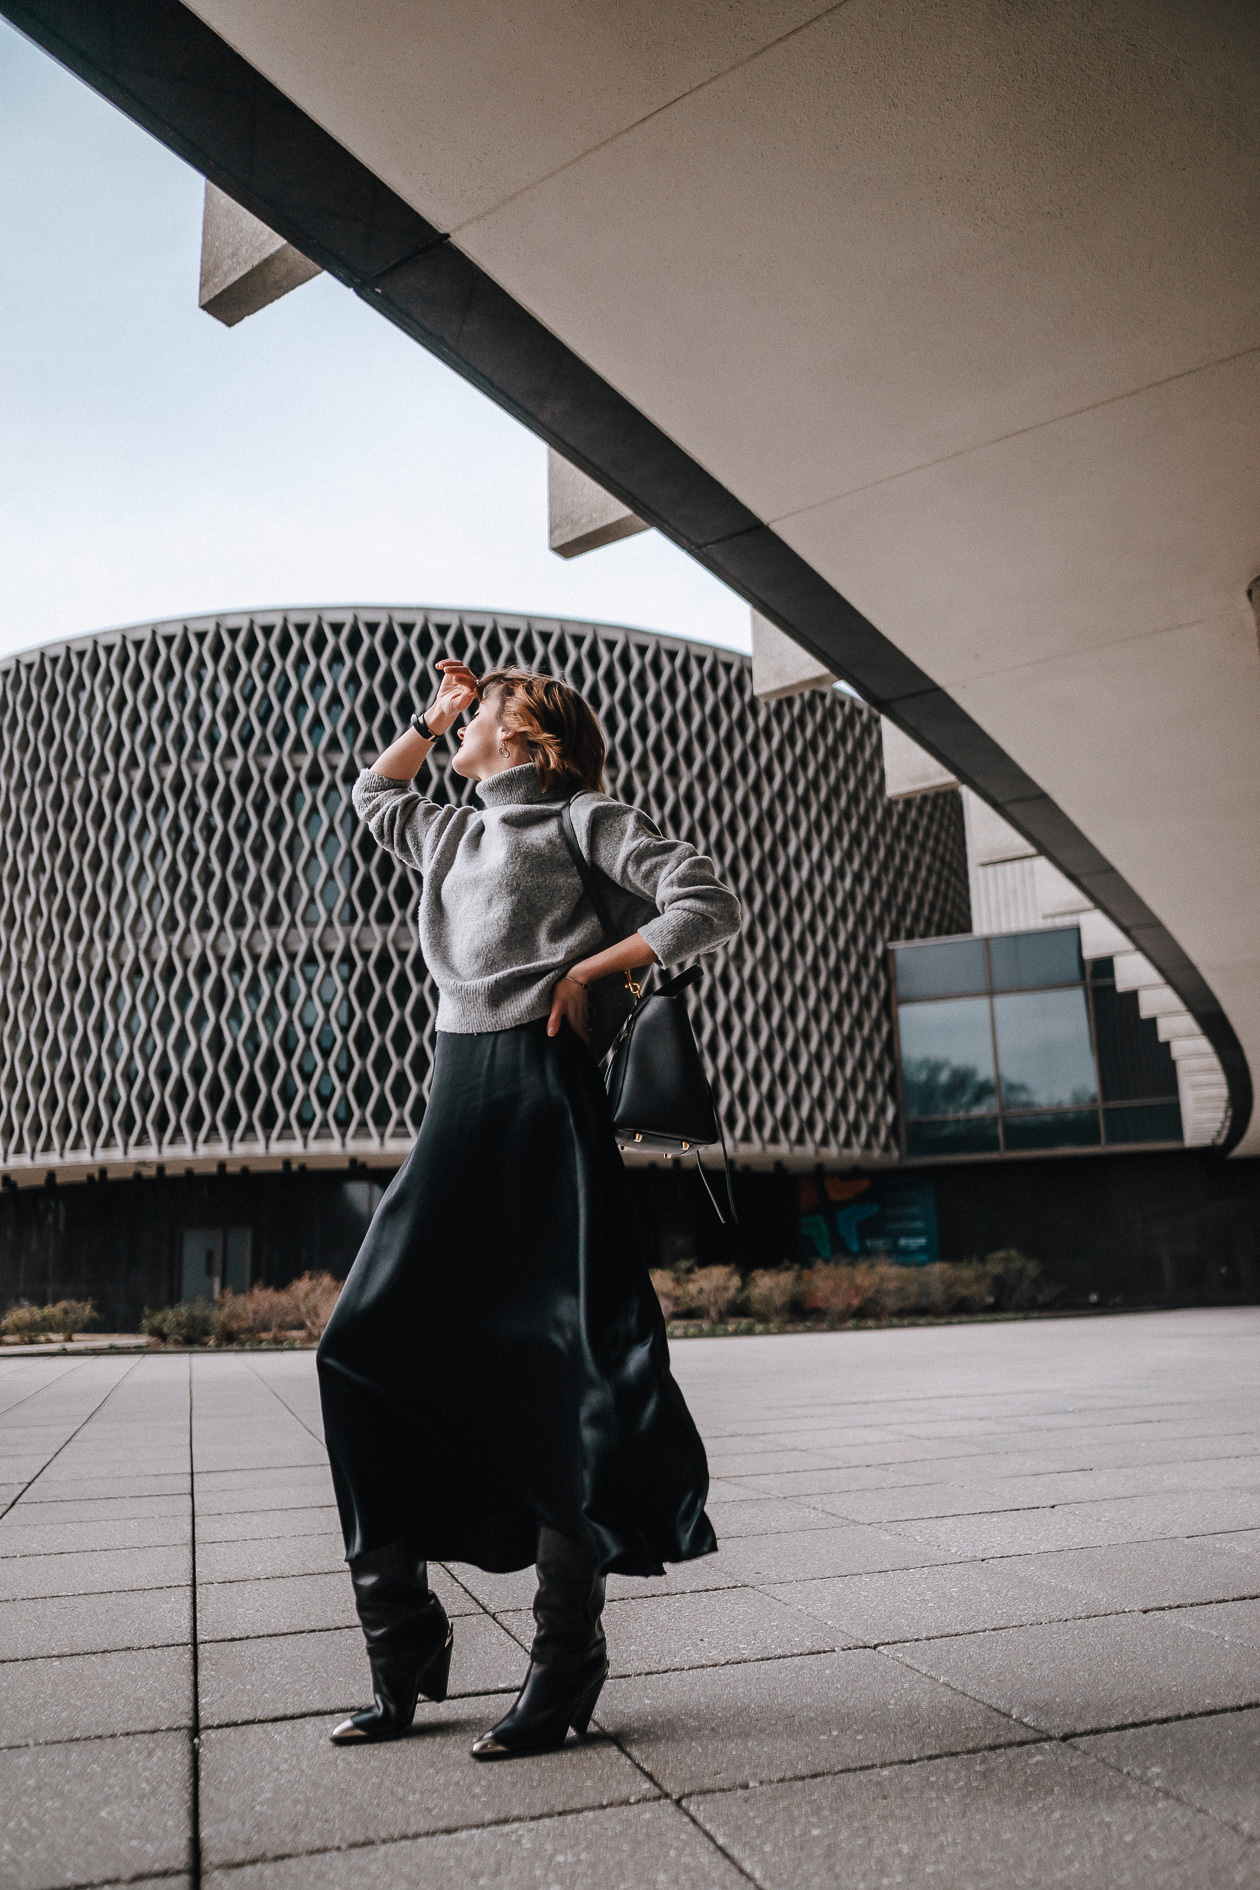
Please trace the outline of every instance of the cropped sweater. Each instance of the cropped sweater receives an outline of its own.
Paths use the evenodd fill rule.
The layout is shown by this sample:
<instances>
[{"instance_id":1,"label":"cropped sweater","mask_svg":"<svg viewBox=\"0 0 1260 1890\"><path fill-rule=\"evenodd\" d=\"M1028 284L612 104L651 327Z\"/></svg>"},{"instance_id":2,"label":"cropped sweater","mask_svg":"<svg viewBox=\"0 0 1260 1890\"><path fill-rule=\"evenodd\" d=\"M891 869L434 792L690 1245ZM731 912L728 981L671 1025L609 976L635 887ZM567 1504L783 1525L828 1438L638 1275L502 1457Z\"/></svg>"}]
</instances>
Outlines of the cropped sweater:
<instances>
[{"instance_id":1,"label":"cropped sweater","mask_svg":"<svg viewBox=\"0 0 1260 1890\"><path fill-rule=\"evenodd\" d=\"M366 770L356 781L352 804L377 843L423 876L417 924L423 956L440 992L437 1030L461 1034L507 1029L549 1015L555 983L571 965L603 949L607 942L565 843L560 812L564 794L542 794L532 762L503 771L477 786L482 808L436 804L405 784ZM663 965L711 951L734 935L742 921L738 900L716 877L711 862L687 842L665 839L642 811L588 790L572 798L572 814L578 842L594 869L619 938L640 932ZM621 973L592 985L591 1037L597 1049L610 1040L629 1006Z\"/></svg>"}]
</instances>

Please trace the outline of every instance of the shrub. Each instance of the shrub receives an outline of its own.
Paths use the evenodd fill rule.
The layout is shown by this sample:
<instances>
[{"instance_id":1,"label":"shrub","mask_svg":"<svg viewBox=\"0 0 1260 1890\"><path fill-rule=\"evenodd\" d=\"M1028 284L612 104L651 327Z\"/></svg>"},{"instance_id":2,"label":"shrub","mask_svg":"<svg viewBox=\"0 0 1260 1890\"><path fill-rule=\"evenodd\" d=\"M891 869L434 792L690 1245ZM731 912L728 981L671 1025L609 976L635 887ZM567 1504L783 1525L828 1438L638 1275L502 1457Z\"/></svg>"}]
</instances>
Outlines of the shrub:
<instances>
[{"instance_id":1,"label":"shrub","mask_svg":"<svg viewBox=\"0 0 1260 1890\"><path fill-rule=\"evenodd\" d=\"M217 1309L211 1301L202 1298L190 1303L182 1303L162 1309L145 1308L141 1323L141 1333L173 1345L190 1346L206 1344L214 1334Z\"/></svg>"},{"instance_id":2,"label":"shrub","mask_svg":"<svg viewBox=\"0 0 1260 1890\"><path fill-rule=\"evenodd\" d=\"M342 1284L326 1271L315 1275L308 1272L292 1283L287 1290L292 1306L294 1316L293 1325L302 1327L309 1338L315 1341L320 1339L338 1300Z\"/></svg>"},{"instance_id":3,"label":"shrub","mask_svg":"<svg viewBox=\"0 0 1260 1890\"><path fill-rule=\"evenodd\" d=\"M64 1300L54 1304L35 1306L23 1303L11 1309L0 1322L0 1333L32 1342L59 1334L67 1343L80 1331L95 1321L97 1316L93 1301Z\"/></svg>"},{"instance_id":4,"label":"shrub","mask_svg":"<svg viewBox=\"0 0 1260 1890\"><path fill-rule=\"evenodd\" d=\"M653 1269L650 1277L664 1316L667 1321L675 1319L692 1307L692 1297L690 1287L684 1278L677 1273L666 1269Z\"/></svg>"},{"instance_id":5,"label":"shrub","mask_svg":"<svg viewBox=\"0 0 1260 1890\"><path fill-rule=\"evenodd\" d=\"M50 1307L21 1303L8 1311L0 1322L0 1333L27 1342L36 1342L50 1335L58 1329Z\"/></svg>"},{"instance_id":6,"label":"shrub","mask_svg":"<svg viewBox=\"0 0 1260 1890\"><path fill-rule=\"evenodd\" d=\"M783 1320L790 1315L800 1287L801 1275L794 1266L754 1270L746 1287L746 1297L750 1310L757 1319L771 1323Z\"/></svg>"},{"instance_id":7,"label":"shrub","mask_svg":"<svg viewBox=\"0 0 1260 1890\"><path fill-rule=\"evenodd\" d=\"M51 1315L55 1315L57 1322L53 1329L59 1331L66 1343L71 1342L77 1333L96 1322L97 1316L94 1302L66 1299L46 1309Z\"/></svg>"},{"instance_id":8,"label":"shrub","mask_svg":"<svg viewBox=\"0 0 1260 1890\"><path fill-rule=\"evenodd\" d=\"M880 1268L874 1263L856 1262L852 1263L819 1263L802 1275L801 1301L806 1310L821 1313L829 1319L850 1319L866 1311L878 1288Z\"/></svg>"},{"instance_id":9,"label":"shrub","mask_svg":"<svg viewBox=\"0 0 1260 1890\"><path fill-rule=\"evenodd\" d=\"M712 1266L695 1270L691 1275L689 1283L693 1299L709 1322L714 1323L725 1319L734 1305L741 1291L741 1279L738 1270L729 1266Z\"/></svg>"},{"instance_id":10,"label":"shrub","mask_svg":"<svg viewBox=\"0 0 1260 1890\"><path fill-rule=\"evenodd\" d=\"M213 1337L216 1343L225 1344L273 1337L283 1331L291 1330L296 1322L296 1314L287 1290L256 1286L241 1295L225 1290L214 1308Z\"/></svg>"}]
</instances>

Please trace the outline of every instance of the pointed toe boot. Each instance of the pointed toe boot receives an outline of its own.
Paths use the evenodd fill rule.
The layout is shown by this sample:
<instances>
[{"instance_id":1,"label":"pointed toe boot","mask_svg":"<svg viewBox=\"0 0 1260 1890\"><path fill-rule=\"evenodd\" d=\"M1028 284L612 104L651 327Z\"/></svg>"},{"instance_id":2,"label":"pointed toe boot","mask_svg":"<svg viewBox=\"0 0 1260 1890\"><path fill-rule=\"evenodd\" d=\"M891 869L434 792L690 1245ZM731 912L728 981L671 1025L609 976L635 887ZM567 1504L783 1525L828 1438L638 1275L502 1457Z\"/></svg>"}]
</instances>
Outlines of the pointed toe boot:
<instances>
[{"instance_id":1,"label":"pointed toe boot","mask_svg":"<svg viewBox=\"0 0 1260 1890\"><path fill-rule=\"evenodd\" d=\"M538 1590L534 1605L536 1629L526 1681L511 1710L472 1746L472 1756L484 1762L556 1750L563 1745L571 1726L578 1734L585 1734L609 1669L601 1620L606 1585L588 1551L553 1530L543 1527L538 1537Z\"/></svg>"},{"instance_id":2,"label":"pointed toe boot","mask_svg":"<svg viewBox=\"0 0 1260 1890\"><path fill-rule=\"evenodd\" d=\"M355 1558L350 1564L356 1606L366 1643L374 1694L373 1705L349 1716L329 1736L337 1744L380 1742L400 1737L410 1729L420 1695L439 1703L446 1697L454 1632L440 1603L427 1584L427 1564L400 1542Z\"/></svg>"}]
</instances>

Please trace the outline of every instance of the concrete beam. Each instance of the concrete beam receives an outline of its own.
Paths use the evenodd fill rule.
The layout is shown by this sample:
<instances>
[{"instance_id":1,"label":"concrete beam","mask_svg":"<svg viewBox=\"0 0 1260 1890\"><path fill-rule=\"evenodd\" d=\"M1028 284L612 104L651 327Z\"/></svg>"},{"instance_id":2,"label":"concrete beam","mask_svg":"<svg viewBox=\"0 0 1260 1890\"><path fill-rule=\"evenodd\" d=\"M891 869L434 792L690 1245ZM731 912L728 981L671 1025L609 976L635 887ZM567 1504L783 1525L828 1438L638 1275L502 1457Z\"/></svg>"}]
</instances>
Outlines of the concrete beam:
<instances>
[{"instance_id":1,"label":"concrete beam","mask_svg":"<svg viewBox=\"0 0 1260 1890\"><path fill-rule=\"evenodd\" d=\"M887 718L881 717L881 734L887 798L897 799L958 787L957 778Z\"/></svg>"},{"instance_id":2,"label":"concrete beam","mask_svg":"<svg viewBox=\"0 0 1260 1890\"><path fill-rule=\"evenodd\" d=\"M204 201L199 299L199 307L226 326L233 326L322 272L313 262L207 180Z\"/></svg>"},{"instance_id":3,"label":"concrete beam","mask_svg":"<svg viewBox=\"0 0 1260 1890\"><path fill-rule=\"evenodd\" d=\"M649 529L648 524L550 447L548 453L549 542L551 550L566 560Z\"/></svg>"},{"instance_id":4,"label":"concrete beam","mask_svg":"<svg viewBox=\"0 0 1260 1890\"><path fill-rule=\"evenodd\" d=\"M837 679L821 662L754 609L751 613L753 690L758 699L767 702L833 686Z\"/></svg>"}]
</instances>

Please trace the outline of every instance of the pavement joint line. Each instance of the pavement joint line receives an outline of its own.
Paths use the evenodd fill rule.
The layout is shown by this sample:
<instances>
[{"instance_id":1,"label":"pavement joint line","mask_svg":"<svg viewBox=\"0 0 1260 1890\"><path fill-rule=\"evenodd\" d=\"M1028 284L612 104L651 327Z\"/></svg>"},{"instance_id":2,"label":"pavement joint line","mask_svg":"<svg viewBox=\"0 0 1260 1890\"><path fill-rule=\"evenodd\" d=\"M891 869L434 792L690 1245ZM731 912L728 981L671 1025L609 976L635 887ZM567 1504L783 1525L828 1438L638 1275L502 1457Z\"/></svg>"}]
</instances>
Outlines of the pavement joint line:
<instances>
[{"instance_id":1,"label":"pavement joint line","mask_svg":"<svg viewBox=\"0 0 1260 1890\"><path fill-rule=\"evenodd\" d=\"M535 1813L522 1813L509 1817L484 1819L472 1824L458 1824L398 1833L383 1841L371 1838L311 1849L265 1853L248 1858L218 1861L211 1866L216 1873L294 1860L386 1848L431 1837L456 1836L471 1832L506 1829L519 1825L534 1825L611 1810L630 1809L651 1803L674 1802L669 1794L658 1791L657 1797L610 1798L596 1805L569 1807ZM100 1890L99 1880L93 1884L60 1885L57 1890ZM613 1744L611 1740L591 1742Z\"/></svg>"},{"instance_id":2,"label":"pavement joint line","mask_svg":"<svg viewBox=\"0 0 1260 1890\"><path fill-rule=\"evenodd\" d=\"M92 1409L70 1433L63 1442L47 1459L38 1471L22 1485L17 1494L0 1512L0 1518L12 1512L51 1465L68 1447L115 1392L137 1368L133 1362L108 1388Z\"/></svg>"},{"instance_id":3,"label":"pavement joint line","mask_svg":"<svg viewBox=\"0 0 1260 1890\"><path fill-rule=\"evenodd\" d=\"M86 1361L82 1359L75 1359L62 1371L15 1399L0 1412L0 1423L29 1399L42 1394L53 1387L70 1379L78 1372Z\"/></svg>"},{"instance_id":4,"label":"pavement joint line","mask_svg":"<svg viewBox=\"0 0 1260 1890\"><path fill-rule=\"evenodd\" d=\"M284 1398L275 1386L259 1372L252 1362L246 1359L247 1367L260 1384L279 1402L284 1410L320 1445L321 1449L326 1449L326 1440L322 1434L316 1432Z\"/></svg>"}]
</instances>

